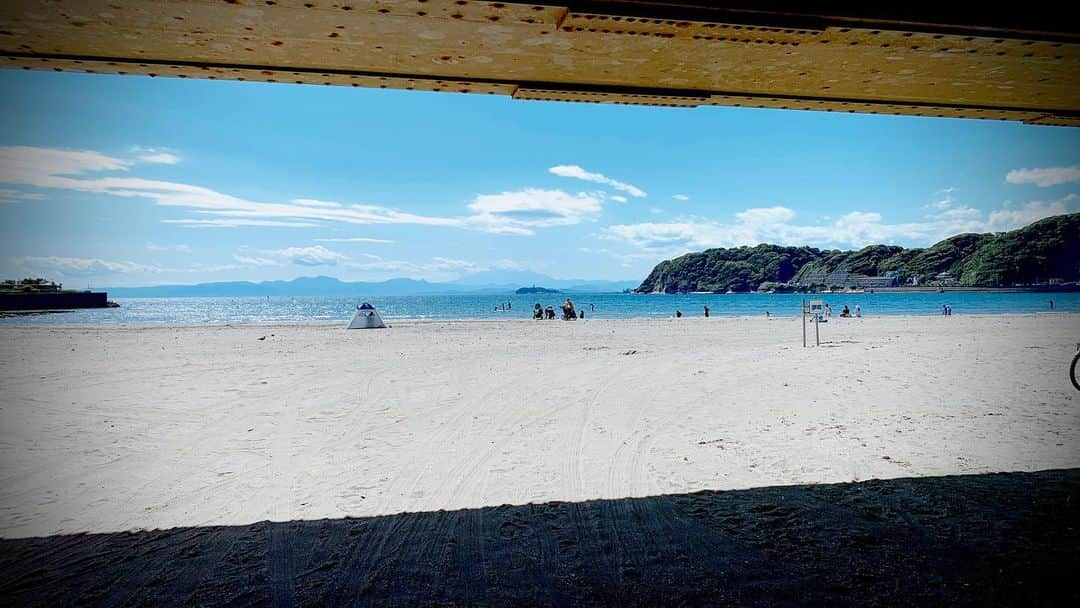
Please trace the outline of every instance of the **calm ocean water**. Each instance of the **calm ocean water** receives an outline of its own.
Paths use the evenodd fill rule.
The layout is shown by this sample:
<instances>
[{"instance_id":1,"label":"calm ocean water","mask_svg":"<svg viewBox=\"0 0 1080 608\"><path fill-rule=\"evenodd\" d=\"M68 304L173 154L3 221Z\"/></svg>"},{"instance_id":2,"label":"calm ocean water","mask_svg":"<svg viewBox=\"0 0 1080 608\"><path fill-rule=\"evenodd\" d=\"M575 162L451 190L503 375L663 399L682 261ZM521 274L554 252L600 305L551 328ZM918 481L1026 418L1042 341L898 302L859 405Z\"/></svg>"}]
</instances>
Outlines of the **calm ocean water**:
<instances>
[{"instance_id":1,"label":"calm ocean water","mask_svg":"<svg viewBox=\"0 0 1080 608\"><path fill-rule=\"evenodd\" d=\"M0 319L0 324L36 325L71 324L183 325L188 324L344 322L350 319L357 303L370 301L386 319L529 319L534 302L553 306L558 314L560 304L568 295L555 294L544 296L509 295L438 295L351 297L135 298L118 300L119 308L82 310L65 313ZM1065 293L906 293L824 294L819 296L831 305L836 316L845 304L852 309L859 303L864 316L885 315L940 315L943 303L950 305L955 315L1049 312L1048 300L1053 299L1058 312L1080 312L1080 292ZM802 294L729 294L639 295L609 294L569 294L577 308L585 308L587 318L649 318L670 317L679 309L687 316L701 316L707 304L713 316L757 316L767 312L780 316L798 316ZM500 303L510 302L513 309L506 311L495 310Z\"/></svg>"}]
</instances>

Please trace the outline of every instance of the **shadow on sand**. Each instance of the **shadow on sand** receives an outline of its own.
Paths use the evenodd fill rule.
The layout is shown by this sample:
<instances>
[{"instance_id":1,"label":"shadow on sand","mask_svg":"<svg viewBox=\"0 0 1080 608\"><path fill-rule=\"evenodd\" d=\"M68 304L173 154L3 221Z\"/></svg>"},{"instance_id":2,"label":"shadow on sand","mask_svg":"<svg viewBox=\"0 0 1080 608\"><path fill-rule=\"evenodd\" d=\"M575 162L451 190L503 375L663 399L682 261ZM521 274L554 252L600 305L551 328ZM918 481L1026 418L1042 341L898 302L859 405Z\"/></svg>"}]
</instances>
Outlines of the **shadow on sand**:
<instances>
[{"instance_id":1,"label":"shadow on sand","mask_svg":"<svg viewBox=\"0 0 1080 608\"><path fill-rule=\"evenodd\" d=\"M242 605L307 606L373 605L600 606L789 605L1080 605L1080 469L1035 472L882 480L843 484L789 486L573 503L561 502L347 519L186 528L157 531L0 540L0 595L15 605Z\"/></svg>"}]
</instances>

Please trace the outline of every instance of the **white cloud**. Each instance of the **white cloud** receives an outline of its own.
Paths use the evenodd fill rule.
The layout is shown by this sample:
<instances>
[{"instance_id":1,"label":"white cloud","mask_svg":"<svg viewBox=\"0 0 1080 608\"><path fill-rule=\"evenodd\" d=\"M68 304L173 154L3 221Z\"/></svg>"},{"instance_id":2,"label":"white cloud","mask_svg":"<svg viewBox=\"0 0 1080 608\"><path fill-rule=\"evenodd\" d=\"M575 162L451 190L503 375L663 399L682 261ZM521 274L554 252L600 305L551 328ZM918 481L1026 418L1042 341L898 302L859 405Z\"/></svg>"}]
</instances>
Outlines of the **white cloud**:
<instances>
[{"instance_id":1,"label":"white cloud","mask_svg":"<svg viewBox=\"0 0 1080 608\"><path fill-rule=\"evenodd\" d=\"M121 274L137 272L144 273L148 272L153 273L165 271L161 267L129 261L112 261L95 258L86 258L47 256L27 256L14 259L17 266L36 272L49 274L53 273L69 277L82 277L96 275Z\"/></svg>"},{"instance_id":2,"label":"white cloud","mask_svg":"<svg viewBox=\"0 0 1080 608\"><path fill-rule=\"evenodd\" d=\"M726 223L691 216L672 221L608 226L601 235L603 239L624 242L654 255L673 255L715 247L729 247L767 243L789 245L856 248L878 243L891 244L900 242L919 245L928 245L958 233L1003 231L1019 228L1039 219L1068 212L1080 198L1074 194L1055 201L1047 202L1033 201L1021 208L999 209L987 213L968 206L952 206L930 214L915 222L887 223L880 213L855 211L844 214L828 223L811 225L795 223L795 211L785 207L752 208L735 214L735 221Z\"/></svg>"},{"instance_id":3,"label":"white cloud","mask_svg":"<svg viewBox=\"0 0 1080 608\"><path fill-rule=\"evenodd\" d=\"M752 208L735 214L737 221L742 224L756 226L775 224L790 221L795 217L795 212L788 208L779 206L764 208Z\"/></svg>"},{"instance_id":4,"label":"white cloud","mask_svg":"<svg viewBox=\"0 0 1080 608\"><path fill-rule=\"evenodd\" d=\"M1006 182L1016 184L1032 183L1040 187L1047 187L1080 181L1080 167L1073 166L1071 167L1056 167L1012 170L1006 176Z\"/></svg>"},{"instance_id":5,"label":"white cloud","mask_svg":"<svg viewBox=\"0 0 1080 608\"><path fill-rule=\"evenodd\" d=\"M180 161L179 157L170 153L157 153L155 154L150 154L137 157L140 162L162 164L167 164L171 165L178 164Z\"/></svg>"},{"instance_id":6,"label":"white cloud","mask_svg":"<svg viewBox=\"0 0 1080 608\"><path fill-rule=\"evenodd\" d=\"M324 201L313 199L305 199L301 198L291 200L292 203L298 205L311 207L332 208L338 208L343 207L341 203L329 201Z\"/></svg>"},{"instance_id":7,"label":"white cloud","mask_svg":"<svg viewBox=\"0 0 1080 608\"><path fill-rule=\"evenodd\" d=\"M84 177L86 173L102 171L127 171L133 162L90 151L76 151L15 146L0 148L0 182L44 188L103 194L124 198L143 198L160 206L175 207L200 215L193 218L176 218L161 221L192 228L283 227L312 227L330 223L361 224L404 224L453 227L505 234L529 235L536 228L576 224L599 213L605 198L604 193L584 193L570 195L558 190L525 189L515 192L479 195L467 206L474 214L460 217L442 217L414 214L376 205L362 204L345 205L335 202L299 198L284 204L252 201L196 185L126 176Z\"/></svg>"},{"instance_id":8,"label":"white cloud","mask_svg":"<svg viewBox=\"0 0 1080 608\"><path fill-rule=\"evenodd\" d=\"M475 264L468 261L449 258L434 257L428 267L434 270L471 270L476 268Z\"/></svg>"},{"instance_id":9,"label":"white cloud","mask_svg":"<svg viewBox=\"0 0 1080 608\"><path fill-rule=\"evenodd\" d=\"M150 242L146 244L146 249L150 251L162 252L169 251L174 251L184 253L190 253L191 251L190 245L182 244L173 245L159 244Z\"/></svg>"},{"instance_id":10,"label":"white cloud","mask_svg":"<svg viewBox=\"0 0 1080 608\"><path fill-rule=\"evenodd\" d=\"M190 228L224 228L247 227L294 227L305 228L316 227L321 224L310 222L301 222L270 220L221 219L209 219L205 220L191 219L164 219L162 223L179 225Z\"/></svg>"},{"instance_id":11,"label":"white cloud","mask_svg":"<svg viewBox=\"0 0 1080 608\"><path fill-rule=\"evenodd\" d=\"M76 180L65 179L57 176L81 175L89 172L112 171L126 171L131 162L107 156L94 151L57 149L20 146L0 147L0 183L21 184L43 187L58 187Z\"/></svg>"},{"instance_id":12,"label":"white cloud","mask_svg":"<svg viewBox=\"0 0 1080 608\"><path fill-rule=\"evenodd\" d=\"M688 201L690 197L684 194L674 194L672 198L676 200L683 201Z\"/></svg>"},{"instance_id":13,"label":"white cloud","mask_svg":"<svg viewBox=\"0 0 1080 608\"><path fill-rule=\"evenodd\" d=\"M624 203L628 202L628 199L626 197L619 195L611 195L609 198L615 202Z\"/></svg>"},{"instance_id":14,"label":"white cloud","mask_svg":"<svg viewBox=\"0 0 1080 608\"><path fill-rule=\"evenodd\" d=\"M136 146L132 146L131 151L137 155L136 160L143 163L176 165L182 160L176 155L162 148L155 148Z\"/></svg>"},{"instance_id":15,"label":"white cloud","mask_svg":"<svg viewBox=\"0 0 1080 608\"><path fill-rule=\"evenodd\" d=\"M11 189L0 189L0 203L15 203L19 202L44 199L44 195L40 193L27 192Z\"/></svg>"},{"instance_id":16,"label":"white cloud","mask_svg":"<svg viewBox=\"0 0 1080 608\"><path fill-rule=\"evenodd\" d=\"M336 265L340 261L348 260L348 257L336 252L330 250L320 245L306 247L290 247L285 249L266 252L280 257L288 259L294 264L306 266Z\"/></svg>"},{"instance_id":17,"label":"white cloud","mask_svg":"<svg viewBox=\"0 0 1080 608\"><path fill-rule=\"evenodd\" d=\"M645 192L633 185L610 178L602 174L588 172L581 167L576 165L559 165L548 169L550 173L560 176L573 178L596 183L607 185L617 190L625 192L634 197L642 198L648 195Z\"/></svg>"},{"instance_id":18,"label":"white cloud","mask_svg":"<svg viewBox=\"0 0 1080 608\"><path fill-rule=\"evenodd\" d=\"M200 275L238 269L237 264L208 265L197 262L183 267L168 267L131 261L120 261L89 258L52 256L26 256L6 259L5 263L20 273L43 275L49 278L57 276L61 277L85 279L91 277L99 277L140 274L193 273Z\"/></svg>"},{"instance_id":19,"label":"white cloud","mask_svg":"<svg viewBox=\"0 0 1080 608\"><path fill-rule=\"evenodd\" d=\"M265 267L282 266L283 264L276 260L268 258L253 256L248 256L237 254L232 257L233 259L240 264L247 266Z\"/></svg>"},{"instance_id":20,"label":"white cloud","mask_svg":"<svg viewBox=\"0 0 1080 608\"><path fill-rule=\"evenodd\" d=\"M312 239L316 242L356 243L390 244L396 241L383 239L363 237L348 237L346 238L320 238Z\"/></svg>"},{"instance_id":21,"label":"white cloud","mask_svg":"<svg viewBox=\"0 0 1080 608\"><path fill-rule=\"evenodd\" d=\"M598 214L602 209L603 195L596 193L580 193L572 195L560 190L544 190L531 188L518 191L479 195L467 207L475 213L467 221L494 233L525 235L533 234L532 228L573 225Z\"/></svg>"},{"instance_id":22,"label":"white cloud","mask_svg":"<svg viewBox=\"0 0 1080 608\"><path fill-rule=\"evenodd\" d=\"M996 230L1006 230L1016 227L1026 225L1043 218L1068 213L1068 208L1077 202L1080 198L1075 194L1070 194L1062 199L1046 203L1035 201L1030 202L1018 209L1003 209L992 211L989 215L988 223Z\"/></svg>"}]
</instances>

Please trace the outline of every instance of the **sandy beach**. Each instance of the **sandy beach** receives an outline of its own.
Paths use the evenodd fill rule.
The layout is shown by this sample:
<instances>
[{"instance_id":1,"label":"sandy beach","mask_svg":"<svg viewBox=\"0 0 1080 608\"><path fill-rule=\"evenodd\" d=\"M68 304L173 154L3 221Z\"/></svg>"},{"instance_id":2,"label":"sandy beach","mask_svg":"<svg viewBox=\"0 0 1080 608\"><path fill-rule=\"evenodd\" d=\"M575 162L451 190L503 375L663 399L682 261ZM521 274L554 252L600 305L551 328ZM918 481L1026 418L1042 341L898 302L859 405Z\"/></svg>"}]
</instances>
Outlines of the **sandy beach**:
<instances>
[{"instance_id":1,"label":"sandy beach","mask_svg":"<svg viewBox=\"0 0 1080 608\"><path fill-rule=\"evenodd\" d=\"M28 537L92 539L130 530L249 530L256 522L381 521L404 514L471 513L504 505L627 504L608 519L644 517L654 497L691 497L702 491L863 486L817 486L850 482L1043 471L1080 468L1080 399L1068 380L1068 367L1080 330L1078 315L1035 315L835 319L821 327L822 347L802 349L799 319L732 318L651 320L395 322L389 330L349 331L326 325L203 327L3 327L0 342L3 393L0 426L0 533L7 560L32 556L44 546ZM573 539L578 555L639 554L633 542L609 547L583 533ZM416 559L436 564L448 554L416 538ZM40 572L35 579L9 578L0 585L25 591L52 579ZM444 578L439 584L452 604L462 588ZM521 521L503 532L544 535ZM590 597L612 599L629 589L615 582L609 594ZM398 600L415 604L426 596L405 594ZM563 548L555 538L539 554ZM485 595L494 604L510 596Z\"/></svg>"}]
</instances>

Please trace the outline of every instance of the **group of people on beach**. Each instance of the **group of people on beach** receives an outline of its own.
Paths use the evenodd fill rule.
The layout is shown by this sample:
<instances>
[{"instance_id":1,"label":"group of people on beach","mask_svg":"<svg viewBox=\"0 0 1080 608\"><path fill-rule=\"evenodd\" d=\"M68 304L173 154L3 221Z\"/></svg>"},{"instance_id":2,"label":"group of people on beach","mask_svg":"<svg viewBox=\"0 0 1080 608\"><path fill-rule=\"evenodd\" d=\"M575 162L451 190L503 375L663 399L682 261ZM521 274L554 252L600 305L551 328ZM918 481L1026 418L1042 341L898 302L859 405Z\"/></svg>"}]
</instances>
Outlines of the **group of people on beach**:
<instances>
[{"instance_id":1,"label":"group of people on beach","mask_svg":"<svg viewBox=\"0 0 1080 608\"><path fill-rule=\"evenodd\" d=\"M561 319L565 321L572 320L585 319L585 313L584 309L577 310L570 298L567 298L564 303L560 306L562 313ZM540 303L535 303L533 311L533 319L538 320L553 320L556 318L554 310L552 306L543 307ZM590 303L590 311L595 311L595 305Z\"/></svg>"},{"instance_id":2,"label":"group of people on beach","mask_svg":"<svg viewBox=\"0 0 1080 608\"><path fill-rule=\"evenodd\" d=\"M821 312L817 312L812 316L811 320L817 322L828 322L833 316L832 306L828 303L824 303ZM840 313L839 318L861 318L862 314L861 305L856 304L853 311L849 306L845 304ZM766 317L769 318L771 316L766 311Z\"/></svg>"}]
</instances>

